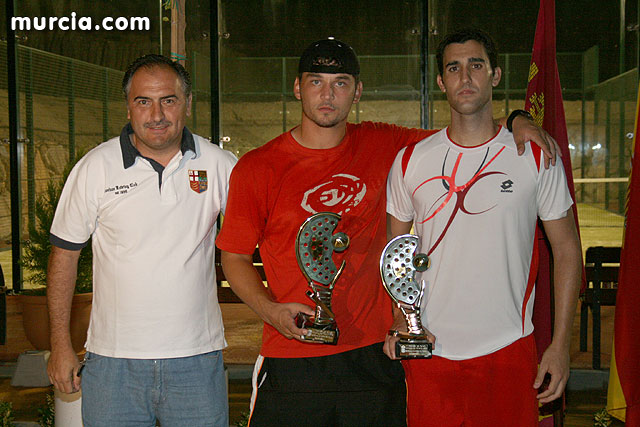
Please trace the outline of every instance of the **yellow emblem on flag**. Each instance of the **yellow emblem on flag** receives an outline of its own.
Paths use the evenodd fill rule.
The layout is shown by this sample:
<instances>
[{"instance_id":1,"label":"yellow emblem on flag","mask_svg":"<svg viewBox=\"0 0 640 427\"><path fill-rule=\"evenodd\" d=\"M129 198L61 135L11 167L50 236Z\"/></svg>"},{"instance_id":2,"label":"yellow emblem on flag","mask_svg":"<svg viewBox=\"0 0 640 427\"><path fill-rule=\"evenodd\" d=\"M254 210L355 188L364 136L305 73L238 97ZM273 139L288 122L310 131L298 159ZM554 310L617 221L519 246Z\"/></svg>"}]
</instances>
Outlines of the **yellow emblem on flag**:
<instances>
[{"instance_id":1,"label":"yellow emblem on flag","mask_svg":"<svg viewBox=\"0 0 640 427\"><path fill-rule=\"evenodd\" d=\"M529 82L538 74L539 70L535 62L532 62L530 66L528 81Z\"/></svg>"},{"instance_id":2,"label":"yellow emblem on flag","mask_svg":"<svg viewBox=\"0 0 640 427\"><path fill-rule=\"evenodd\" d=\"M539 94L533 93L529 99L531 106L529 112L532 116L537 126L541 127L544 119L544 93Z\"/></svg>"}]
</instances>

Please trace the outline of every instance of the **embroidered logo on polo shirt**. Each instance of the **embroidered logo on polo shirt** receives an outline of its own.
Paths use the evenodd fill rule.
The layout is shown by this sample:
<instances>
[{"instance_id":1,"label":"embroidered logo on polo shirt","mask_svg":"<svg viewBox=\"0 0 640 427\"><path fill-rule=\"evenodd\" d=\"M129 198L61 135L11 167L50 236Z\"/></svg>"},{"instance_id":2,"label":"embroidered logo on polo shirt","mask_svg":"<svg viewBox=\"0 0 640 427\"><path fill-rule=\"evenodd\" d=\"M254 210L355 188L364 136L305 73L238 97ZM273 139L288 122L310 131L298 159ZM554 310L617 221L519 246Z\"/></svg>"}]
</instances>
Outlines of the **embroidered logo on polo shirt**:
<instances>
[{"instance_id":1,"label":"embroidered logo on polo shirt","mask_svg":"<svg viewBox=\"0 0 640 427\"><path fill-rule=\"evenodd\" d=\"M305 192L301 205L303 209L313 214L325 211L330 211L341 215L348 212L362 201L366 193L366 185L357 177L346 174L335 174L331 180L315 187Z\"/></svg>"},{"instance_id":2,"label":"embroidered logo on polo shirt","mask_svg":"<svg viewBox=\"0 0 640 427\"><path fill-rule=\"evenodd\" d=\"M188 172L189 176L189 180L190 188L197 193L202 193L207 190L208 186L207 171L205 170L189 170Z\"/></svg>"}]
</instances>

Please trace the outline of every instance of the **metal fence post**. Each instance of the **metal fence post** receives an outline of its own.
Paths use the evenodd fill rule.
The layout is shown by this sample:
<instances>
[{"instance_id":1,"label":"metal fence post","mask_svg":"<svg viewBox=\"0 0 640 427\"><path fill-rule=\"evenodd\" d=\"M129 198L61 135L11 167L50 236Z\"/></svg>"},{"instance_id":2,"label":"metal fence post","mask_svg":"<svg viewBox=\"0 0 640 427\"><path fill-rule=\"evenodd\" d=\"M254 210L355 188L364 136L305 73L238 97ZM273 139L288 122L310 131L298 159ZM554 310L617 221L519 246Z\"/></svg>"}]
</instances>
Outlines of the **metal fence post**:
<instances>
[{"instance_id":1,"label":"metal fence post","mask_svg":"<svg viewBox=\"0 0 640 427\"><path fill-rule=\"evenodd\" d=\"M103 139L101 140L105 141L109 139L108 126L109 115L108 112L108 96L109 90L108 86L109 84L108 69L105 68L103 74L103 96L102 109Z\"/></svg>"},{"instance_id":2,"label":"metal fence post","mask_svg":"<svg viewBox=\"0 0 640 427\"><path fill-rule=\"evenodd\" d=\"M27 195L28 217L28 227L29 233L35 226L35 196L36 192L35 187L35 149L34 128L33 105L33 75L32 52L29 48L26 57L26 70L27 78L25 84L25 103L27 142Z\"/></svg>"},{"instance_id":3,"label":"metal fence post","mask_svg":"<svg viewBox=\"0 0 640 427\"><path fill-rule=\"evenodd\" d=\"M282 129L283 133L287 131L287 121L286 98L286 57L282 57L282 75L281 77L282 81L281 86L282 94L281 92L282 106Z\"/></svg>"},{"instance_id":4,"label":"metal fence post","mask_svg":"<svg viewBox=\"0 0 640 427\"><path fill-rule=\"evenodd\" d=\"M74 73L74 63L72 59L68 63L68 150L69 162L73 162L76 156L75 133L75 96Z\"/></svg>"},{"instance_id":5,"label":"metal fence post","mask_svg":"<svg viewBox=\"0 0 640 427\"><path fill-rule=\"evenodd\" d=\"M197 133L197 82L197 52L193 50L192 55L191 67L192 71L191 73L192 85L192 106L191 110L192 118L192 132Z\"/></svg>"},{"instance_id":6,"label":"metal fence post","mask_svg":"<svg viewBox=\"0 0 640 427\"><path fill-rule=\"evenodd\" d=\"M586 90L585 77L586 79L585 60L586 53L583 52L581 56L582 67L581 78L581 140L579 149L580 155L580 178L585 178L585 170L586 160L585 156L586 152L585 148L586 144L586 96L585 94ZM579 190L580 198L576 193L576 202L583 202L585 199L584 193L585 189L585 184L579 184ZM593 103L595 106L595 98Z\"/></svg>"},{"instance_id":7,"label":"metal fence post","mask_svg":"<svg viewBox=\"0 0 640 427\"><path fill-rule=\"evenodd\" d=\"M20 171L21 167L19 135L20 129L19 98L18 94L17 49L16 36L10 25L6 25L7 45L7 72L9 120L10 160L11 223L12 258L15 262L12 262L13 287L14 291L20 291L22 287L22 269L18 261L21 256L22 207L21 196L21 182ZM15 13L15 0L5 0L6 22L10 22Z\"/></svg>"},{"instance_id":8,"label":"metal fence post","mask_svg":"<svg viewBox=\"0 0 640 427\"><path fill-rule=\"evenodd\" d=\"M219 64L220 38L218 26L218 0L210 0L210 32L211 36L210 41L210 116L211 123L210 126L212 141L215 144L220 144L220 117L219 113L220 105Z\"/></svg>"},{"instance_id":9,"label":"metal fence post","mask_svg":"<svg viewBox=\"0 0 640 427\"><path fill-rule=\"evenodd\" d=\"M611 101L606 99L606 123L605 127L606 131L605 140L605 177L609 177L611 173L611 154L610 156L611 148ZM610 197L609 184L605 182L605 201L604 208L609 211L609 203Z\"/></svg>"},{"instance_id":10,"label":"metal fence post","mask_svg":"<svg viewBox=\"0 0 640 427\"><path fill-rule=\"evenodd\" d=\"M421 29L420 55L421 75L421 127L424 129L428 129L429 119L429 101L428 78L428 57L429 35L429 4L428 0L421 0L421 6L422 10Z\"/></svg>"},{"instance_id":11,"label":"metal fence post","mask_svg":"<svg viewBox=\"0 0 640 427\"><path fill-rule=\"evenodd\" d=\"M505 84L505 114L507 117L510 113L509 108L509 104L510 96L509 98L510 82L509 76L510 74L509 70L510 66L510 55L505 53L505 62L503 75Z\"/></svg>"},{"instance_id":12,"label":"metal fence post","mask_svg":"<svg viewBox=\"0 0 640 427\"><path fill-rule=\"evenodd\" d=\"M626 165L625 156L625 145L626 141L625 134L625 101L623 99L619 101L619 120L618 153L618 170L616 174L619 177L628 176L625 166ZM618 202L617 213L621 214L625 214L626 194L626 185L622 183L616 183L618 190L617 194Z\"/></svg>"}]
</instances>

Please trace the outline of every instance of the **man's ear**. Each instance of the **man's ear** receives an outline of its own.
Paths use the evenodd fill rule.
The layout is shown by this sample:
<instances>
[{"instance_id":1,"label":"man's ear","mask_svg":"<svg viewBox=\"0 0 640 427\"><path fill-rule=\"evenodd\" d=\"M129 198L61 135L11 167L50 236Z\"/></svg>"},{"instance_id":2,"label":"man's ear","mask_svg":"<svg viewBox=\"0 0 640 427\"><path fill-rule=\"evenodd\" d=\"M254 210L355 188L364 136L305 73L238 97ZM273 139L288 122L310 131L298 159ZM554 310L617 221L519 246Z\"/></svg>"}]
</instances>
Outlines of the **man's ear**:
<instances>
[{"instance_id":1,"label":"man's ear","mask_svg":"<svg viewBox=\"0 0 640 427\"><path fill-rule=\"evenodd\" d=\"M443 93L446 93L446 89L442 80L442 78L441 74L438 74L437 77L437 83L440 89Z\"/></svg>"},{"instance_id":2,"label":"man's ear","mask_svg":"<svg viewBox=\"0 0 640 427\"><path fill-rule=\"evenodd\" d=\"M496 66L493 71L492 84L493 87L497 87L500 82L501 78L502 72L501 68Z\"/></svg>"},{"instance_id":3,"label":"man's ear","mask_svg":"<svg viewBox=\"0 0 640 427\"><path fill-rule=\"evenodd\" d=\"M295 97L299 100L301 99L300 92L300 78L298 77L297 76L294 82L293 91Z\"/></svg>"},{"instance_id":4,"label":"man's ear","mask_svg":"<svg viewBox=\"0 0 640 427\"><path fill-rule=\"evenodd\" d=\"M356 86L356 88L353 103L353 104L357 104L359 101L362 94L363 88L363 84L360 80Z\"/></svg>"}]
</instances>

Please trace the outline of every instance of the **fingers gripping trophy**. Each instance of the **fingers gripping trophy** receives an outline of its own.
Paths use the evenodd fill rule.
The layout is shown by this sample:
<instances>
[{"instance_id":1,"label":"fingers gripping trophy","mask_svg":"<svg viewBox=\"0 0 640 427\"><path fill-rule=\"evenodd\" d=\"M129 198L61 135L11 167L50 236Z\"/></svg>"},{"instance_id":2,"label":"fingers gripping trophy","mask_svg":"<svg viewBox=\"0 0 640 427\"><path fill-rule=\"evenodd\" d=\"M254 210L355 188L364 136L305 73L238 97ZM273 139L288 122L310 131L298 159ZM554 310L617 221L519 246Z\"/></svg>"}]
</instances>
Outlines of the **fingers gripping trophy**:
<instances>
[{"instance_id":1,"label":"fingers gripping trophy","mask_svg":"<svg viewBox=\"0 0 640 427\"><path fill-rule=\"evenodd\" d=\"M338 269L332 259L333 252L343 252L349 245L349 237L344 233L340 232L333 234L341 217L337 214L329 212L323 212L312 215L300 227L296 240L296 253L298 264L308 282L310 289L306 291L306 295L316 304L315 312L312 317L300 312L296 318L296 325L309 331L308 335L301 338L310 342L336 345L338 340L339 330L331 306L332 292L336 282L342 273L346 263L344 259Z\"/></svg>"},{"instance_id":2,"label":"fingers gripping trophy","mask_svg":"<svg viewBox=\"0 0 640 427\"><path fill-rule=\"evenodd\" d=\"M425 288L424 279L418 284L415 279L416 272L426 271L430 265L430 260L426 254L418 253L418 245L419 239L416 235L406 234L392 239L385 247L382 253L380 261L380 271L385 288L404 315L408 332L390 331L391 334L400 338L396 343L396 356L402 358L431 358L432 345L429 341L426 332L421 323L420 316L420 306Z\"/></svg>"}]
</instances>

